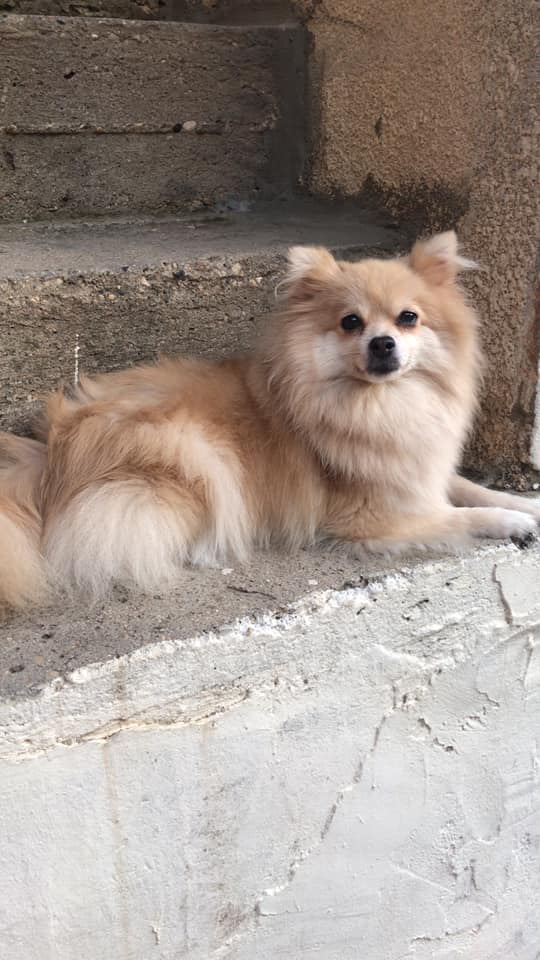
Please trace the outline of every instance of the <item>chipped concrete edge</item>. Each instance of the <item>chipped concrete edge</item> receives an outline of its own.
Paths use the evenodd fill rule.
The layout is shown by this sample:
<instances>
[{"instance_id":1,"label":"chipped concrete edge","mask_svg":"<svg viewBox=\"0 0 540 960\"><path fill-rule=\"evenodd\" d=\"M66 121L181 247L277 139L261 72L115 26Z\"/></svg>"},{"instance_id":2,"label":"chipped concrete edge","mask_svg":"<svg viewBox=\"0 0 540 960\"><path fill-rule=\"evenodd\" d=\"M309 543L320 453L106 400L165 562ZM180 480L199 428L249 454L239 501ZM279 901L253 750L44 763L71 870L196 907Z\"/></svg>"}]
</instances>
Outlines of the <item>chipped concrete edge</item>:
<instances>
[{"instance_id":1,"label":"chipped concrete edge","mask_svg":"<svg viewBox=\"0 0 540 960\"><path fill-rule=\"evenodd\" d=\"M346 649L360 641L393 643L385 637L370 637L368 628L359 639L359 616L381 601L387 606L389 634L394 626L393 609L410 592L432 592L433 596L452 577L467 577L473 590L475 581L488 578L494 586L499 608L494 619L506 630L518 628L524 613L514 595L523 582L540 621L540 590L535 594L534 583L540 584L540 543L523 553L512 545L483 546L468 554L399 568L360 587L311 593L291 605L287 613L241 619L219 631L182 640L151 643L117 659L85 666L50 682L37 697L0 702L0 759L26 759L59 745L70 747L91 740L105 740L125 729L180 726L190 723L203 723L235 707L256 692L271 688L277 676L291 688L336 671ZM429 669L455 662L456 653L443 623L429 629L440 632L440 645ZM534 585L531 593L527 579Z\"/></svg>"},{"instance_id":2,"label":"chipped concrete edge","mask_svg":"<svg viewBox=\"0 0 540 960\"><path fill-rule=\"evenodd\" d=\"M540 583L540 546L535 546L523 555L513 545L480 547L472 555L423 562L413 567L403 567L362 587L312 593L291 605L286 615L273 614L243 619L218 631L184 640L154 642L120 658L79 668L66 677L53 679L36 698L4 701L0 706L0 758L32 756L56 745L72 746L90 739L105 739L125 728L178 725L204 721L239 704L256 688L260 690L272 684L277 670L289 685L302 684L316 666L319 679L322 672L331 672L340 656L340 646L351 642L360 612L382 598L387 602L391 618L394 598L429 580L433 590L447 575L470 576L473 582L480 569L488 572L500 589L501 619L512 623L505 583L496 571L531 563ZM439 659L446 662L453 654L442 637Z\"/></svg>"}]
</instances>

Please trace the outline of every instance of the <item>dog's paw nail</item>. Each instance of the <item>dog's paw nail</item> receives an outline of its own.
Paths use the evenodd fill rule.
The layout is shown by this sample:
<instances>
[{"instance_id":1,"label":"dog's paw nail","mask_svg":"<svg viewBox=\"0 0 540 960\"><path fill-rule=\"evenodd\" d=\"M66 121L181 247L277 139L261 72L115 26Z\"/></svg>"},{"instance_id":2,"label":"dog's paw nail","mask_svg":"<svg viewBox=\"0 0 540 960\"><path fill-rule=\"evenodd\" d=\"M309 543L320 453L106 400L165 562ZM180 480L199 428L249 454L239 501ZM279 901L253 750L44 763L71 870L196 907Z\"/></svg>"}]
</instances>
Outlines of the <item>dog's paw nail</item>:
<instances>
[{"instance_id":1,"label":"dog's paw nail","mask_svg":"<svg viewBox=\"0 0 540 960\"><path fill-rule=\"evenodd\" d=\"M534 533L529 532L519 536L515 536L511 537L512 542L521 550L528 549L536 541L536 537Z\"/></svg>"}]
</instances>

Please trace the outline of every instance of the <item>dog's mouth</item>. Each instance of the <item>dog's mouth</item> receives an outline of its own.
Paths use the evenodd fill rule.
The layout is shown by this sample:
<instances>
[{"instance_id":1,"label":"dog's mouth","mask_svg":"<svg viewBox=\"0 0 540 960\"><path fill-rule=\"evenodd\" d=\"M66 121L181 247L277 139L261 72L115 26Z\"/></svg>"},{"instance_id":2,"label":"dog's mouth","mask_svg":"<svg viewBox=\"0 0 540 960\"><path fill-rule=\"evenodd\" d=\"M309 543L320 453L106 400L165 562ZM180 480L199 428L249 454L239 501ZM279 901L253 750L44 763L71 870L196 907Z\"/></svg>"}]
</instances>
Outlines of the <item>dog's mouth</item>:
<instances>
[{"instance_id":1,"label":"dog's mouth","mask_svg":"<svg viewBox=\"0 0 540 960\"><path fill-rule=\"evenodd\" d=\"M390 357L382 360L372 360L368 363L367 372L370 375L378 378L382 378L399 370L401 365L398 359L394 357Z\"/></svg>"}]
</instances>

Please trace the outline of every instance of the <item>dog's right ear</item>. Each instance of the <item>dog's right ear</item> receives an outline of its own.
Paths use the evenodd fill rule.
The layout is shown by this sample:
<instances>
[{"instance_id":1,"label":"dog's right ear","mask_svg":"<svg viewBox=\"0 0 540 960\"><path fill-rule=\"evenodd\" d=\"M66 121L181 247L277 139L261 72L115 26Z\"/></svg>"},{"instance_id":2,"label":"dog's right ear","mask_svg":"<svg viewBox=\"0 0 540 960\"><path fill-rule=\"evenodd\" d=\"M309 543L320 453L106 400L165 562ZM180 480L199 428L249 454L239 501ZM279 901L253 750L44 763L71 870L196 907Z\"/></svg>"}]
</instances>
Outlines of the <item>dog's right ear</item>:
<instances>
[{"instance_id":1,"label":"dog's right ear","mask_svg":"<svg viewBox=\"0 0 540 960\"><path fill-rule=\"evenodd\" d=\"M324 274L329 272L333 273L337 265L335 260L328 250L322 247L302 246L294 246L288 250L288 279L293 282L307 275L320 273Z\"/></svg>"},{"instance_id":2,"label":"dog's right ear","mask_svg":"<svg viewBox=\"0 0 540 960\"><path fill-rule=\"evenodd\" d=\"M288 269L283 285L289 296L299 295L305 297L320 290L325 284L338 276L340 269L338 264L330 252L322 247L296 246L289 249L288 254Z\"/></svg>"}]
</instances>

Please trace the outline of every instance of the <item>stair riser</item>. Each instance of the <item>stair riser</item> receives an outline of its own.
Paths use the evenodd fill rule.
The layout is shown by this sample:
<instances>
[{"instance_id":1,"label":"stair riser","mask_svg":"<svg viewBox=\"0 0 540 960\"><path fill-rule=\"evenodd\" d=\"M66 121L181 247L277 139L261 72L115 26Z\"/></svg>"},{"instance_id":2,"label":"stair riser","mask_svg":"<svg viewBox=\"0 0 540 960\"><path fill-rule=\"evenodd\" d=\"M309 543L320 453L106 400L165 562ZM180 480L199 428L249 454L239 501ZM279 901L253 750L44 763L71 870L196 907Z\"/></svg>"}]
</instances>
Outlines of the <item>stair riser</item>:
<instances>
[{"instance_id":1,"label":"stair riser","mask_svg":"<svg viewBox=\"0 0 540 960\"><path fill-rule=\"evenodd\" d=\"M2 429L24 429L39 405L40 396L60 383L74 383L76 373L104 371L155 358L160 352L213 356L246 349L253 342L255 326L259 316L271 309L274 289L282 262L279 257L270 263L263 258L253 258L238 265L223 268L224 277L207 270L199 280L176 279L174 266L135 275L102 274L78 279L27 280L16 283L6 281L0 284L0 325L3 347L0 357L0 422Z\"/></svg>"},{"instance_id":2,"label":"stair riser","mask_svg":"<svg viewBox=\"0 0 540 960\"><path fill-rule=\"evenodd\" d=\"M72 18L61 22L52 18L10 16L0 20L0 43L2 47L6 96L0 111L0 219L42 218L139 210L190 210L291 192L301 177L303 162L303 33L297 28L234 29L175 23L143 23Z\"/></svg>"}]
</instances>

